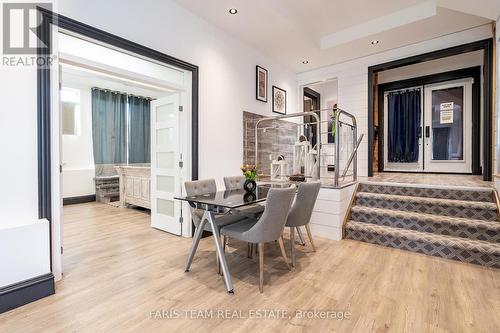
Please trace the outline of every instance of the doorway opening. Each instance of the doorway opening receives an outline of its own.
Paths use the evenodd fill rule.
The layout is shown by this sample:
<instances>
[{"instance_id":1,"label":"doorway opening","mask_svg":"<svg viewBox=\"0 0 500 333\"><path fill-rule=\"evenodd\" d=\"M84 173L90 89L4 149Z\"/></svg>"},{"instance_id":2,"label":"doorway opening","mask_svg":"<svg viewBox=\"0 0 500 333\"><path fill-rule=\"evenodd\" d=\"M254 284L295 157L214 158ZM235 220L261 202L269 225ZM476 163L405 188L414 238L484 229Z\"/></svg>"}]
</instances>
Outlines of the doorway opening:
<instances>
[{"instance_id":1,"label":"doorway opening","mask_svg":"<svg viewBox=\"0 0 500 333\"><path fill-rule=\"evenodd\" d=\"M190 221L189 212L173 197L182 194L182 182L192 178L192 103L192 73L174 66L169 66L136 54L65 31L59 31L57 35L58 53L58 67L53 69L60 92L53 94L52 111L54 129L52 133L53 146L52 165L60 167L60 174L52 181L59 186L53 188L54 196L61 198L60 205L54 205L52 226L57 227L57 234L61 247L61 255L53 261L54 276L62 278L63 268L62 250L65 243L65 229L68 223L75 222L74 212L102 212L109 219L132 215L134 210L141 215L138 221L145 222L152 228L187 238L191 233L190 228L183 228L183 214ZM81 222L68 227L69 244L74 245L74 233L82 233ZM94 234L99 227L97 223L89 223L89 235ZM77 209L62 204L78 204L91 201ZM69 208L69 215L62 212Z\"/></svg>"},{"instance_id":2,"label":"doorway opening","mask_svg":"<svg viewBox=\"0 0 500 333\"><path fill-rule=\"evenodd\" d=\"M478 41L368 67L368 177L374 176L374 172L390 171L391 166L386 170L385 162L399 162L399 165L391 165L397 170L408 169L403 172L424 168L426 172L449 173L470 173L483 176L484 181L492 180L492 158L493 114L492 110L493 56L493 47L492 38ZM390 149L385 145L384 118L384 91L408 89L420 87L424 101L426 95L423 86L457 80L472 79L472 88L471 92L468 84L463 85L461 93L455 91L455 95L462 95L462 111L455 112L455 105L442 101L436 111L426 117L428 121L433 116L439 117L440 124L426 125L422 122L426 119L421 118L422 130L416 133L422 137L421 143L422 151L416 156L420 148L413 152L413 157L405 161L409 164L403 167L404 158L399 161L391 155L387 161L384 150ZM472 132L465 128L460 135L457 129L462 128L470 113L465 109L471 109L469 127L472 126ZM443 99L445 87L441 92L430 93L429 98ZM413 146L419 140L413 139L404 143ZM465 118L450 123L460 115ZM432 145L436 138L436 148ZM470 90L471 98L466 97ZM428 144L427 150L422 149ZM417 159L421 154L422 160ZM425 126L429 126L428 133ZM421 113L425 115L425 109ZM426 108L431 110L432 106ZM439 142L444 144L438 146Z\"/></svg>"},{"instance_id":3,"label":"doorway opening","mask_svg":"<svg viewBox=\"0 0 500 333\"><path fill-rule=\"evenodd\" d=\"M308 112L316 110L321 122L320 127L321 132L326 133L320 138L323 145L321 148L325 158L322 163L321 170L322 175L334 174L334 149L333 145L334 141L333 134L331 130L333 123L333 109L337 107L338 99L338 80L335 78L323 81L307 84L302 87L302 106L303 112ZM304 135L314 148L317 142L317 136L315 122L312 116L304 116L304 123L309 123L312 125L304 126ZM318 111L323 109L323 112Z\"/></svg>"},{"instance_id":4,"label":"doorway opening","mask_svg":"<svg viewBox=\"0 0 500 333\"><path fill-rule=\"evenodd\" d=\"M472 145L473 112L477 116L479 110L473 102L472 89L474 78L469 78L435 83L395 90L388 90L382 86L380 94L383 93L381 110L383 114L379 116L379 135L384 134L379 144L383 144L380 155L383 159L383 164L380 169L384 171L411 172L425 172L458 173L471 174L473 170L472 151L477 152L480 148Z\"/></svg>"}]
</instances>

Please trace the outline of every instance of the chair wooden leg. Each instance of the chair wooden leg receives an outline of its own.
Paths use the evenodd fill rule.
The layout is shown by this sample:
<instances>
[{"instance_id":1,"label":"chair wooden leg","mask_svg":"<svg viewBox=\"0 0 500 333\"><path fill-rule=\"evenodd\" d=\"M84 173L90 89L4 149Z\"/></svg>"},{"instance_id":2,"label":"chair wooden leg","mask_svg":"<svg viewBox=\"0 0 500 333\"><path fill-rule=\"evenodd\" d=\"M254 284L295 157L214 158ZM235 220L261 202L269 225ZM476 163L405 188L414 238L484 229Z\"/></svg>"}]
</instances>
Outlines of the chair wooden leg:
<instances>
[{"instance_id":1,"label":"chair wooden leg","mask_svg":"<svg viewBox=\"0 0 500 333\"><path fill-rule=\"evenodd\" d=\"M295 260L295 227L290 227L290 237L291 255L291 264L294 268L296 263Z\"/></svg>"},{"instance_id":2,"label":"chair wooden leg","mask_svg":"<svg viewBox=\"0 0 500 333\"><path fill-rule=\"evenodd\" d=\"M260 243L258 244L259 258L259 287L260 293L263 293L264 273L264 243Z\"/></svg>"},{"instance_id":3,"label":"chair wooden leg","mask_svg":"<svg viewBox=\"0 0 500 333\"><path fill-rule=\"evenodd\" d=\"M278 240L281 252L282 255L289 270L291 270L291 266L289 265L283 241L283 237L281 235L280 238Z\"/></svg>"},{"instance_id":4,"label":"chair wooden leg","mask_svg":"<svg viewBox=\"0 0 500 333\"><path fill-rule=\"evenodd\" d=\"M305 225L305 226L308 236L310 242L312 247L313 251L316 252L315 246L313 241L312 234L310 229L310 225L308 224Z\"/></svg>"}]
</instances>

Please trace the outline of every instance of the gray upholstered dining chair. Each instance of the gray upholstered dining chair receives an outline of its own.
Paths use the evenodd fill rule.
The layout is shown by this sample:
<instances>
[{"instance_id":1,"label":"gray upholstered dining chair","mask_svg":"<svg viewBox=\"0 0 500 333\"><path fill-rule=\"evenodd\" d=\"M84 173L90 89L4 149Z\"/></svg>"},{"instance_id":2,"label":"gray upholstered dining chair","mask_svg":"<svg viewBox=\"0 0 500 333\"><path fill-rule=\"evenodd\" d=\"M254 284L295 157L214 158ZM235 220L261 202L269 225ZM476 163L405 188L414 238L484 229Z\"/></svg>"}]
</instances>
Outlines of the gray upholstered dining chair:
<instances>
[{"instance_id":1,"label":"gray upholstered dining chair","mask_svg":"<svg viewBox=\"0 0 500 333\"><path fill-rule=\"evenodd\" d=\"M238 190L243 189L243 185L245 181L245 176L231 176L229 177L224 177L224 182L226 190ZM258 204L246 206L238 210L240 213L251 216L256 217L260 216L264 212L265 206Z\"/></svg>"},{"instance_id":2,"label":"gray upholstered dining chair","mask_svg":"<svg viewBox=\"0 0 500 333\"><path fill-rule=\"evenodd\" d=\"M207 180L187 181L184 184L187 196L204 194L209 193L213 193L217 192L217 188L216 183L214 179L205 179ZM245 220L247 216L240 214L223 214L215 213L214 216L216 225L219 229L224 226L228 225L232 223L239 222ZM190 205L190 209L193 221L196 228L200 225L202 219L205 212L205 210L195 207ZM207 223L204 230L211 231L211 226ZM220 267L218 257L217 260L217 270L220 274ZM226 241L225 237L221 237L223 246L225 245Z\"/></svg>"},{"instance_id":3,"label":"gray upholstered dining chair","mask_svg":"<svg viewBox=\"0 0 500 333\"><path fill-rule=\"evenodd\" d=\"M224 183L226 190L242 189L246 179L245 177L240 175L241 176L232 176L224 177Z\"/></svg>"},{"instance_id":4,"label":"gray upholstered dining chair","mask_svg":"<svg viewBox=\"0 0 500 333\"><path fill-rule=\"evenodd\" d=\"M312 235L309 224L314 206L321 186L321 182L311 182L307 183L301 183L298 187L296 199L291 209L287 219L286 226L290 228L291 258L292 266L295 266L295 228L305 226L310 243L313 251L316 251L312 237Z\"/></svg>"},{"instance_id":5,"label":"gray upholstered dining chair","mask_svg":"<svg viewBox=\"0 0 500 333\"><path fill-rule=\"evenodd\" d=\"M258 244L259 260L259 289L262 294L263 286L264 278L263 274L264 256L264 244L269 242L278 241L282 255L289 269L290 269L287 258L283 242L282 234L290 209L295 193L295 187L280 189L271 188L267 196L267 203L263 215L258 219L251 219L246 221L240 222L222 227L220 234L233 238L250 243Z\"/></svg>"}]
</instances>

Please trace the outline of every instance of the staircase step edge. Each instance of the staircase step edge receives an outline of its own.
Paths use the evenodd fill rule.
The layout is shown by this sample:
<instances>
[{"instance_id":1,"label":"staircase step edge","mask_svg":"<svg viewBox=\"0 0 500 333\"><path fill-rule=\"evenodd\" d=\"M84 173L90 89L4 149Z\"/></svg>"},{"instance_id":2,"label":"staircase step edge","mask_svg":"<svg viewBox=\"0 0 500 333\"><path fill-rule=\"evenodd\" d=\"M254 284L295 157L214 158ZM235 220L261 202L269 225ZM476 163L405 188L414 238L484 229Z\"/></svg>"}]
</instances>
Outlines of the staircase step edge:
<instances>
[{"instance_id":1,"label":"staircase step edge","mask_svg":"<svg viewBox=\"0 0 500 333\"><path fill-rule=\"evenodd\" d=\"M382 194L367 192L356 192L356 198L369 198L381 200L392 201L401 201L419 203L444 206L449 206L469 208L491 210L497 210L497 206L496 203L489 202L473 201L469 201L450 199L444 199L424 197L407 196L386 194Z\"/></svg>"},{"instance_id":2,"label":"staircase step edge","mask_svg":"<svg viewBox=\"0 0 500 333\"><path fill-rule=\"evenodd\" d=\"M444 235L439 235L423 232L399 228L366 223L352 220L349 220L346 226L347 230L351 229L352 230L389 234L409 240L431 242L450 247L476 251L477 252L483 252L498 255L500 255L500 244L477 240L473 240L450 236Z\"/></svg>"},{"instance_id":3,"label":"staircase step edge","mask_svg":"<svg viewBox=\"0 0 500 333\"><path fill-rule=\"evenodd\" d=\"M399 216L438 223L452 225L457 225L465 227L480 227L491 230L500 230L500 222L496 221L473 219L434 214L411 212L413 211L396 210L374 207L370 207L358 205L354 205L351 210L363 213L365 209L370 209L370 213L378 215L399 217ZM438 218L444 218L441 220Z\"/></svg>"}]
</instances>

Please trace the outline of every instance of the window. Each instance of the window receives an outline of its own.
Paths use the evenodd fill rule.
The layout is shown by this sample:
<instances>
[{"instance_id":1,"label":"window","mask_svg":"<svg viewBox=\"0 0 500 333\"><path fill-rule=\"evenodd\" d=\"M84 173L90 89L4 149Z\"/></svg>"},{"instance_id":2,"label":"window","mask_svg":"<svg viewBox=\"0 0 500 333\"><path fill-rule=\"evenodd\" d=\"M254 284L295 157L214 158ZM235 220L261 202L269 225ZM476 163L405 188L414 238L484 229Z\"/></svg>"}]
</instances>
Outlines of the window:
<instances>
[{"instance_id":1,"label":"window","mask_svg":"<svg viewBox=\"0 0 500 333\"><path fill-rule=\"evenodd\" d=\"M61 95L61 109L62 135L79 135L80 133L81 120L80 113L80 91L77 89L62 87L60 97Z\"/></svg>"}]
</instances>

